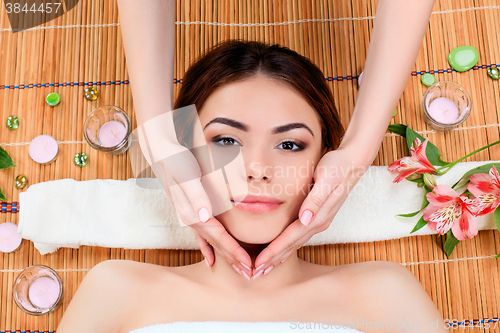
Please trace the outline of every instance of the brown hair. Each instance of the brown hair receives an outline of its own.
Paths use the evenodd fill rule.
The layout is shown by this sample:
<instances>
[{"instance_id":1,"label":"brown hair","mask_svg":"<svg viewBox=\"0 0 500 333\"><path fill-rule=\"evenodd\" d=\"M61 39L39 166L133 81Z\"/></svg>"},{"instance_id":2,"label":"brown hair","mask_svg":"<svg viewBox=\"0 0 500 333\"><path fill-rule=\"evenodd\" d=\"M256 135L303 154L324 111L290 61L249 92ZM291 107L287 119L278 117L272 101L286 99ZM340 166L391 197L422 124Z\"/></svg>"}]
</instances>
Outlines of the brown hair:
<instances>
[{"instance_id":1,"label":"brown hair","mask_svg":"<svg viewBox=\"0 0 500 333\"><path fill-rule=\"evenodd\" d=\"M209 96L221 85L250 78L258 74L288 82L291 86L303 96L320 117L322 122L322 151L325 147L327 151L337 149L344 134L344 130L335 107L332 93L326 83L322 71L307 58L286 47L282 47L277 44L271 45L256 41L233 40L224 41L211 48L191 65L186 72L173 110L194 104L199 112ZM191 133L187 128L193 124L195 119L180 119L174 114L174 121L179 143L187 147L192 147L192 137L187 137L186 133Z\"/></svg>"}]
</instances>

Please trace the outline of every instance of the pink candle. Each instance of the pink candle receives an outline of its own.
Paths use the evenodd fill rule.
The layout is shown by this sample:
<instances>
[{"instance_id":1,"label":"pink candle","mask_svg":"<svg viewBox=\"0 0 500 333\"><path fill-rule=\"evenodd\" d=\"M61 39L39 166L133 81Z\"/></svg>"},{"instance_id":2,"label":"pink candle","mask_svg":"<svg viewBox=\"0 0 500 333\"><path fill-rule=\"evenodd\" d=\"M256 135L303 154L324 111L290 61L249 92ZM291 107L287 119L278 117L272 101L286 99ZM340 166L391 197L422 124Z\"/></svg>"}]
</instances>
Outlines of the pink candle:
<instances>
[{"instance_id":1,"label":"pink candle","mask_svg":"<svg viewBox=\"0 0 500 333\"><path fill-rule=\"evenodd\" d=\"M0 224L0 252L6 253L15 251L20 245L22 241L21 235L17 233L17 225L9 222L4 223Z\"/></svg>"},{"instance_id":2,"label":"pink candle","mask_svg":"<svg viewBox=\"0 0 500 333\"><path fill-rule=\"evenodd\" d=\"M43 164L51 162L56 156L58 152L58 146L56 140L52 137L48 135L40 135L32 140L29 146L29 155L35 162Z\"/></svg>"},{"instance_id":3,"label":"pink candle","mask_svg":"<svg viewBox=\"0 0 500 333\"><path fill-rule=\"evenodd\" d=\"M459 115L459 111L458 107L455 102L450 99L443 97L439 97L432 101L429 106L427 111L430 117L436 121L443 124L451 124L457 122Z\"/></svg>"},{"instance_id":4,"label":"pink candle","mask_svg":"<svg viewBox=\"0 0 500 333\"><path fill-rule=\"evenodd\" d=\"M105 147L112 147L117 145L122 142L125 137L127 133L127 129L121 122L112 120L114 121L109 121L103 124L100 128L98 133L98 137L101 144Z\"/></svg>"},{"instance_id":5,"label":"pink candle","mask_svg":"<svg viewBox=\"0 0 500 333\"><path fill-rule=\"evenodd\" d=\"M59 296L60 291L60 287L58 282L47 276L42 277L38 278L29 286L28 296L30 300L33 305L43 309L50 308L55 304Z\"/></svg>"}]
</instances>

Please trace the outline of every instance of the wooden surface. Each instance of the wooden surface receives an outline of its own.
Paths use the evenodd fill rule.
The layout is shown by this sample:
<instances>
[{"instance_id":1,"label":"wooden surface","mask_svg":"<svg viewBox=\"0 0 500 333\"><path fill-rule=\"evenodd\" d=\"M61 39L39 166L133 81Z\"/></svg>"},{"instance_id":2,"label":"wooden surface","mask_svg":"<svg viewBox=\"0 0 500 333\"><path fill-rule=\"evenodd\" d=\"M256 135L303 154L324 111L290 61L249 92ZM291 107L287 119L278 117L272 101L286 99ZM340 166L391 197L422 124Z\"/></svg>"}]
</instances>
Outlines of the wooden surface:
<instances>
[{"instance_id":1,"label":"wooden surface","mask_svg":"<svg viewBox=\"0 0 500 333\"><path fill-rule=\"evenodd\" d=\"M20 190L14 188L14 178L21 173L28 177L28 185L65 178L78 180L107 179L125 180L133 176L127 153L112 157L92 149L84 141L82 129L85 116L100 105L112 104L122 108L130 115L135 129L136 121L121 37L117 5L114 0L80 1L75 8L59 18L30 30L12 33L4 6L0 12L0 133L0 145L10 154L17 166L0 172L0 185L10 203L18 202ZM484 145L499 140L499 82L491 80L486 74L487 66L500 63L499 5L497 1L437 0L411 77L398 105L398 114L392 122L407 124L437 145L442 151L444 160L454 160ZM180 79L192 60L207 48L225 39L237 37L285 45L308 57L322 69L332 90L344 125L348 125L357 93L357 76L362 70L374 21L376 2L367 0L337 1L262 0L249 2L232 0L207 1L203 0L178 1L177 7L175 79ZM487 230L457 246L449 260L441 250L444 238L435 235L406 237L401 239L366 243L342 244L300 248L300 258L321 264L338 265L373 260L389 260L403 264L414 273L445 318L468 324L473 320L498 320L500 313L500 284L499 259L491 258L500 252L499 231ZM200 251L156 250L130 250L83 246L79 250L64 248L52 254L41 256L30 241L24 240L20 249L14 253L0 255L0 332L21 331L54 331L71 299L88 270L101 261L112 259L125 259L171 266L184 265L202 260ZM426 87L420 83L421 72L436 71L436 79L454 81L465 87L472 97L472 112L467 121L447 134L433 132L424 122L421 99ZM33 264L46 264L58 272L64 283L65 296L63 305L53 313L38 317L27 315L17 308L12 298L12 283L21 270ZM28 155L28 144L36 135L51 134L59 143L59 157L52 165L42 166L33 162ZM464 45L473 45L480 53L478 67L464 73L452 72L446 58L452 49ZM374 165L387 165L408 153L401 138L387 132ZM499 147L477 153L466 161L500 160ZM83 97L84 83L96 86L100 94L96 101L88 101ZM54 108L45 104L45 96L53 90L61 94L61 103ZM72 157L80 151L90 156L87 166L80 168L73 164ZM0 222L18 223L18 213L6 209L0 215ZM6 130L5 123L10 114L19 117L21 124L17 131ZM500 324L491 323L491 328L459 328L466 332L500 331ZM175 97L181 83L174 83Z\"/></svg>"}]
</instances>

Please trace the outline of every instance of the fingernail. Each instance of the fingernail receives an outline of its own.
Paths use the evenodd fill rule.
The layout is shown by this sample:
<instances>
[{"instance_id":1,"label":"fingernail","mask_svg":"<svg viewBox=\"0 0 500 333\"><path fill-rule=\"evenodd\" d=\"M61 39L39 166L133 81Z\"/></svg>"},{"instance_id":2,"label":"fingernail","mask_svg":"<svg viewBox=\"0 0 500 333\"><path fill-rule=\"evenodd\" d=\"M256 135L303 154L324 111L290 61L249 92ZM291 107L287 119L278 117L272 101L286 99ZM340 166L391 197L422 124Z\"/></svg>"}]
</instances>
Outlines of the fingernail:
<instances>
[{"instance_id":1,"label":"fingernail","mask_svg":"<svg viewBox=\"0 0 500 333\"><path fill-rule=\"evenodd\" d=\"M241 275L241 272L233 263L232 266L238 273L239 274Z\"/></svg>"},{"instance_id":2,"label":"fingernail","mask_svg":"<svg viewBox=\"0 0 500 333\"><path fill-rule=\"evenodd\" d=\"M255 269L257 271L265 265L265 263L262 264L258 267Z\"/></svg>"},{"instance_id":3,"label":"fingernail","mask_svg":"<svg viewBox=\"0 0 500 333\"><path fill-rule=\"evenodd\" d=\"M242 271L243 276L248 280L250 281L250 278L245 271Z\"/></svg>"},{"instance_id":4,"label":"fingernail","mask_svg":"<svg viewBox=\"0 0 500 333\"><path fill-rule=\"evenodd\" d=\"M251 270L249 267L242 262L239 263L244 267L249 270Z\"/></svg>"},{"instance_id":5,"label":"fingernail","mask_svg":"<svg viewBox=\"0 0 500 333\"><path fill-rule=\"evenodd\" d=\"M264 275L265 275L271 271L274 266L273 265L269 267L264 271Z\"/></svg>"},{"instance_id":6,"label":"fingernail","mask_svg":"<svg viewBox=\"0 0 500 333\"><path fill-rule=\"evenodd\" d=\"M306 226L310 224L313 215L311 211L309 210L305 210L300 219L301 223Z\"/></svg>"},{"instance_id":7,"label":"fingernail","mask_svg":"<svg viewBox=\"0 0 500 333\"><path fill-rule=\"evenodd\" d=\"M285 258L285 259L281 261L281 263L285 262L288 258L289 257Z\"/></svg>"},{"instance_id":8,"label":"fingernail","mask_svg":"<svg viewBox=\"0 0 500 333\"><path fill-rule=\"evenodd\" d=\"M263 270L260 270L257 274L252 277L253 280L254 278L254 280L258 277L263 273Z\"/></svg>"},{"instance_id":9,"label":"fingernail","mask_svg":"<svg viewBox=\"0 0 500 333\"><path fill-rule=\"evenodd\" d=\"M205 208L201 208L199 211L199 217L201 221L202 222L204 223L208 221L210 217L210 215L207 209Z\"/></svg>"},{"instance_id":10,"label":"fingernail","mask_svg":"<svg viewBox=\"0 0 500 333\"><path fill-rule=\"evenodd\" d=\"M208 267L210 267L210 266L207 259L205 257L204 259Z\"/></svg>"}]
</instances>

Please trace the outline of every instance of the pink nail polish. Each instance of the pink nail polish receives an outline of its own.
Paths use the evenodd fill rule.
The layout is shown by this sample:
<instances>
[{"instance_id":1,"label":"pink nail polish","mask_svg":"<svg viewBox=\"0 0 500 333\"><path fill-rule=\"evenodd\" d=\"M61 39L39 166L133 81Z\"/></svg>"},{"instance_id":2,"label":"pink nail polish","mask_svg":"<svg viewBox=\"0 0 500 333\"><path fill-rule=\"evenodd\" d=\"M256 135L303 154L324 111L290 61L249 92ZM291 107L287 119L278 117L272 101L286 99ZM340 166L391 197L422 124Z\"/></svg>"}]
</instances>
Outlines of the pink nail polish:
<instances>
[{"instance_id":1,"label":"pink nail polish","mask_svg":"<svg viewBox=\"0 0 500 333\"><path fill-rule=\"evenodd\" d=\"M204 260L206 263L209 268L210 266L207 259L205 257Z\"/></svg>"},{"instance_id":2,"label":"pink nail polish","mask_svg":"<svg viewBox=\"0 0 500 333\"><path fill-rule=\"evenodd\" d=\"M245 271L242 271L243 276L248 280L250 281L250 278Z\"/></svg>"},{"instance_id":3,"label":"pink nail polish","mask_svg":"<svg viewBox=\"0 0 500 333\"><path fill-rule=\"evenodd\" d=\"M270 266L264 271L264 275L265 275L271 271L274 266L272 266L274 265Z\"/></svg>"},{"instance_id":4,"label":"pink nail polish","mask_svg":"<svg viewBox=\"0 0 500 333\"><path fill-rule=\"evenodd\" d=\"M300 219L301 223L306 226L310 224L313 215L311 211L309 210L305 210Z\"/></svg>"},{"instance_id":5,"label":"pink nail polish","mask_svg":"<svg viewBox=\"0 0 500 333\"><path fill-rule=\"evenodd\" d=\"M285 258L285 259L281 261L281 263L285 262L288 258L289 257Z\"/></svg>"},{"instance_id":6,"label":"pink nail polish","mask_svg":"<svg viewBox=\"0 0 500 333\"><path fill-rule=\"evenodd\" d=\"M261 271L258 271L258 273L252 277L254 280L258 277L263 273L263 270L259 270Z\"/></svg>"},{"instance_id":7,"label":"pink nail polish","mask_svg":"<svg viewBox=\"0 0 500 333\"><path fill-rule=\"evenodd\" d=\"M241 275L241 271L237 268L237 265L236 267L233 263L232 266L238 273L239 274Z\"/></svg>"},{"instance_id":8,"label":"pink nail polish","mask_svg":"<svg viewBox=\"0 0 500 333\"><path fill-rule=\"evenodd\" d=\"M249 267L242 262L239 263L244 267L249 270L251 270Z\"/></svg>"},{"instance_id":9,"label":"pink nail polish","mask_svg":"<svg viewBox=\"0 0 500 333\"><path fill-rule=\"evenodd\" d=\"M265 264L264 262L263 264L262 264L258 267L255 269L257 271L262 268Z\"/></svg>"}]
</instances>

